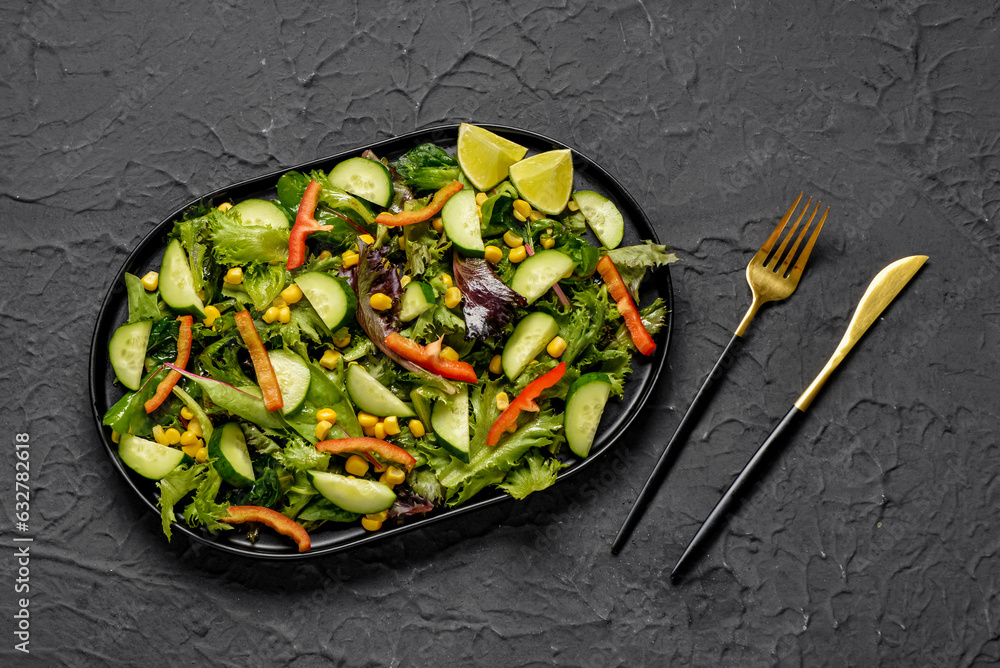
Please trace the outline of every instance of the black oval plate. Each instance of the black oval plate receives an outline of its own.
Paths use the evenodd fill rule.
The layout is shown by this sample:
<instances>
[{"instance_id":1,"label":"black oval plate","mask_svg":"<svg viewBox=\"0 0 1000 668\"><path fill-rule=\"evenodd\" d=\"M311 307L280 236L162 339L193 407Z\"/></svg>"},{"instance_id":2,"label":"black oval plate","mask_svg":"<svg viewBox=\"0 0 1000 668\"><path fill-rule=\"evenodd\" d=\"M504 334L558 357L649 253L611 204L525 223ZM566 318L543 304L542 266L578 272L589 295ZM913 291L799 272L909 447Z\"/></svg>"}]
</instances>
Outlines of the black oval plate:
<instances>
[{"instance_id":1,"label":"black oval plate","mask_svg":"<svg viewBox=\"0 0 1000 668\"><path fill-rule=\"evenodd\" d=\"M183 205L154 227L134 249L114 279L100 309L91 345L89 378L94 417L107 453L119 473L142 501L158 515L156 484L125 467L117 456L117 447L111 442L111 430L100 423L103 415L124 392L116 382L108 358L108 343L116 327L126 320L128 308L123 276L127 272L139 275L159 267L166 238L178 216L201 200L194 200ZM300 554L289 539L264 530L257 541L251 544L242 531L222 532L214 536L203 530L192 529L181 523L173 528L192 539L230 553L262 559L285 560L325 555L374 542L512 498L500 490L484 490L474 499L454 509L443 509L406 519L403 524L371 533L354 524L345 526L329 523L311 534L312 550ZM652 358L635 355L625 388L625 400L609 402L590 455L582 460L571 455L568 466L559 473L556 485L599 461L634 420L649 397L665 364L672 326L672 287L668 267L661 267L643 287L644 304L660 296L668 307L667 326L656 336L657 348ZM419 143L431 142L450 150L456 147L458 124L422 130L295 166L216 190L204 196L203 200L240 200L255 197L276 197L275 184L282 173L291 170L331 169L339 161L359 154L366 148L392 161ZM624 246L648 239L658 241L654 230L644 212L619 182L595 162L573 149L575 188L600 191L616 203L625 218ZM533 132L500 125L481 126L526 146L530 153L571 147Z\"/></svg>"}]
</instances>

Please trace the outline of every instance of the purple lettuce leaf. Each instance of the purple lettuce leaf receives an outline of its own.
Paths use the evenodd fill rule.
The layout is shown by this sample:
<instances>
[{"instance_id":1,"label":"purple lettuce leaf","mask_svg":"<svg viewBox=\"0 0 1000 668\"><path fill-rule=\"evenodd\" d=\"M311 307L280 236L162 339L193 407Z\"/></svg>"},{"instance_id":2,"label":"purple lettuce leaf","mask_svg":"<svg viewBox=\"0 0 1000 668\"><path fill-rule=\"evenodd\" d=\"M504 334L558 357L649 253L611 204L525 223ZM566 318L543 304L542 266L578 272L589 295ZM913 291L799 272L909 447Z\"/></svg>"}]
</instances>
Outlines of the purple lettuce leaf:
<instances>
[{"instance_id":1,"label":"purple lettuce leaf","mask_svg":"<svg viewBox=\"0 0 1000 668\"><path fill-rule=\"evenodd\" d=\"M453 268L455 283L463 295L463 309L466 325L466 339L480 339L501 335L514 314L515 308L526 304L526 300L511 289L497 277L486 260L479 258L465 258L456 253L453 260Z\"/></svg>"}]
</instances>

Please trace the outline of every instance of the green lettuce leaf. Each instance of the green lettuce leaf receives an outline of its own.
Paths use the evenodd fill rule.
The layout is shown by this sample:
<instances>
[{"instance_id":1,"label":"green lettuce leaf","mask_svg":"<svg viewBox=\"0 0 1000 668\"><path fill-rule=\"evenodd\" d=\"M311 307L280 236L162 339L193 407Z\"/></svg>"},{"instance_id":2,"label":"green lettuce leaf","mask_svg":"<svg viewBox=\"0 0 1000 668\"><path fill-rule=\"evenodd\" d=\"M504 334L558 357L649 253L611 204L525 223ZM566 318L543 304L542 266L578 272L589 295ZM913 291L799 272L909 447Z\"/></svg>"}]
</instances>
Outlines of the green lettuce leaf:
<instances>
[{"instance_id":1,"label":"green lettuce leaf","mask_svg":"<svg viewBox=\"0 0 1000 668\"><path fill-rule=\"evenodd\" d=\"M665 265L678 261L676 254L669 252L667 246L646 241L644 244L622 247L608 251L607 255L616 265L623 280L634 299L638 300L639 286L648 268Z\"/></svg>"},{"instance_id":2,"label":"green lettuce leaf","mask_svg":"<svg viewBox=\"0 0 1000 668\"><path fill-rule=\"evenodd\" d=\"M243 286L258 311L264 310L270 302L279 296L287 281L287 274L283 265L277 265L254 263L245 268ZM300 309L296 308L296 312Z\"/></svg>"},{"instance_id":3,"label":"green lettuce leaf","mask_svg":"<svg viewBox=\"0 0 1000 668\"><path fill-rule=\"evenodd\" d=\"M425 143L415 147L402 156L392 165L405 184L412 186L417 190L439 190L458 178L460 172L457 161L441 148L433 144Z\"/></svg>"},{"instance_id":4,"label":"green lettuce leaf","mask_svg":"<svg viewBox=\"0 0 1000 668\"><path fill-rule=\"evenodd\" d=\"M161 514L162 529L169 541L172 537L171 524L176 521L174 508L180 501L190 493L196 490L206 478L209 465L205 463L192 466L180 465L156 483L160 493L158 504Z\"/></svg>"},{"instance_id":5,"label":"green lettuce leaf","mask_svg":"<svg viewBox=\"0 0 1000 668\"><path fill-rule=\"evenodd\" d=\"M544 456L536 453L527 457L524 463L508 473L503 483L497 486L517 499L522 499L534 492L546 489L555 482L558 472L564 465L556 459Z\"/></svg>"},{"instance_id":6,"label":"green lettuce leaf","mask_svg":"<svg viewBox=\"0 0 1000 668\"><path fill-rule=\"evenodd\" d=\"M228 516L228 504L220 504L216 502L221 483L221 478L215 469L206 464L203 466L208 466L192 501L186 508L184 512L185 520L190 527L204 526L211 534L219 530L229 530L233 528L229 525L218 520Z\"/></svg>"},{"instance_id":7,"label":"green lettuce leaf","mask_svg":"<svg viewBox=\"0 0 1000 668\"><path fill-rule=\"evenodd\" d=\"M235 265L242 266L250 264L274 262L282 264L286 263L288 257L289 229L277 229L265 226L245 226L233 216L212 210L205 216L210 222L211 231L210 235L213 243L212 252L218 262L224 265Z\"/></svg>"},{"instance_id":8,"label":"green lettuce leaf","mask_svg":"<svg viewBox=\"0 0 1000 668\"><path fill-rule=\"evenodd\" d=\"M125 279L128 301L128 323L144 320L154 320L161 317L155 292L151 293L146 291L140 278L130 273L125 273Z\"/></svg>"},{"instance_id":9,"label":"green lettuce leaf","mask_svg":"<svg viewBox=\"0 0 1000 668\"><path fill-rule=\"evenodd\" d=\"M282 451L274 454L275 459L281 462L287 468L298 471L319 470L325 471L329 465L330 455L319 451L311 444L299 441L292 441Z\"/></svg>"}]
</instances>

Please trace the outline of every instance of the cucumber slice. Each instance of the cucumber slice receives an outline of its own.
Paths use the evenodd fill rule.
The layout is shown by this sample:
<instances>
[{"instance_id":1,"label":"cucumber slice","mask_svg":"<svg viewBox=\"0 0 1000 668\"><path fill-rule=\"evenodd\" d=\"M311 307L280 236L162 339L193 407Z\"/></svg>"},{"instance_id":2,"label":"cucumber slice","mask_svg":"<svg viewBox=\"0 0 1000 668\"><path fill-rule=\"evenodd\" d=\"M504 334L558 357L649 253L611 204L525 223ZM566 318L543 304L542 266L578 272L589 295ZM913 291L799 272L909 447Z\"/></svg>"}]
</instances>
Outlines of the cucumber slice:
<instances>
[{"instance_id":1,"label":"cucumber slice","mask_svg":"<svg viewBox=\"0 0 1000 668\"><path fill-rule=\"evenodd\" d=\"M558 334L559 328L558 324L552 316L542 312L534 312L522 319L515 327L504 348L501 358L503 371L509 380L514 381L534 358L543 351L550 341Z\"/></svg>"},{"instance_id":2,"label":"cucumber slice","mask_svg":"<svg viewBox=\"0 0 1000 668\"><path fill-rule=\"evenodd\" d=\"M570 449L578 456L585 457L589 454L605 407L611 392L611 381L607 374L597 372L584 374L574 382L567 395L564 432Z\"/></svg>"},{"instance_id":3,"label":"cucumber slice","mask_svg":"<svg viewBox=\"0 0 1000 668\"><path fill-rule=\"evenodd\" d=\"M338 164L329 172L328 179L331 184L352 194L382 207L389 207L394 193L391 175L388 169L380 162L360 157L353 157Z\"/></svg>"},{"instance_id":4,"label":"cucumber slice","mask_svg":"<svg viewBox=\"0 0 1000 668\"><path fill-rule=\"evenodd\" d=\"M450 198L441 210L441 216L444 230L454 245L463 255L477 257L484 257L484 245L481 234L481 225L474 191L470 189L463 189Z\"/></svg>"},{"instance_id":5,"label":"cucumber slice","mask_svg":"<svg viewBox=\"0 0 1000 668\"><path fill-rule=\"evenodd\" d=\"M262 226L282 230L288 229L290 223L283 211L271 201L256 199L248 199L238 203L230 209L229 215L235 214L244 225L253 226Z\"/></svg>"},{"instance_id":6,"label":"cucumber slice","mask_svg":"<svg viewBox=\"0 0 1000 668\"><path fill-rule=\"evenodd\" d=\"M283 401L282 413L288 415L300 408L304 401L310 385L311 375L309 368L304 360L298 355L286 350L280 349L269 351L268 355L273 369L275 373Z\"/></svg>"},{"instance_id":7,"label":"cucumber slice","mask_svg":"<svg viewBox=\"0 0 1000 668\"><path fill-rule=\"evenodd\" d=\"M194 289L194 281L187 255L178 239L175 239L168 244L163 257L159 277L159 284L160 294L166 304L176 311L194 315L201 319L206 318L203 302Z\"/></svg>"},{"instance_id":8,"label":"cucumber slice","mask_svg":"<svg viewBox=\"0 0 1000 668\"><path fill-rule=\"evenodd\" d=\"M236 487L244 487L255 483L255 476L243 431L237 423L231 422L214 429L207 447L208 456L214 459L213 465L224 481Z\"/></svg>"},{"instance_id":9,"label":"cucumber slice","mask_svg":"<svg viewBox=\"0 0 1000 668\"><path fill-rule=\"evenodd\" d=\"M572 199L576 202L591 228L604 247L611 249L615 248L622 242L624 227L624 221L621 213L613 203L601 194L591 191L579 191L572 194Z\"/></svg>"},{"instance_id":10,"label":"cucumber slice","mask_svg":"<svg viewBox=\"0 0 1000 668\"><path fill-rule=\"evenodd\" d=\"M308 272L299 276L294 280L324 323L332 330L340 328L346 321L354 316L357 306L357 299L354 292L344 279L319 272Z\"/></svg>"},{"instance_id":11,"label":"cucumber slice","mask_svg":"<svg viewBox=\"0 0 1000 668\"><path fill-rule=\"evenodd\" d=\"M378 416L412 417L416 414L413 410L367 372L361 365L353 364L348 366L346 376L346 387L352 401L362 411Z\"/></svg>"},{"instance_id":12,"label":"cucumber slice","mask_svg":"<svg viewBox=\"0 0 1000 668\"><path fill-rule=\"evenodd\" d=\"M130 390L139 390L144 366L145 355L152 324L152 320L146 320L121 325L114 333L109 343L109 358L113 369L119 381Z\"/></svg>"},{"instance_id":13,"label":"cucumber slice","mask_svg":"<svg viewBox=\"0 0 1000 668\"><path fill-rule=\"evenodd\" d=\"M406 287L404 295L401 300L400 305L400 312L399 316L401 321L408 322L413 320L434 305L435 297L434 292L430 285L426 283L418 281L411 281Z\"/></svg>"},{"instance_id":14,"label":"cucumber slice","mask_svg":"<svg viewBox=\"0 0 1000 668\"><path fill-rule=\"evenodd\" d=\"M516 271L510 285L513 290L523 296L530 305L545 293L571 270L575 267L575 263L568 255L556 250L544 250L534 254L523 261Z\"/></svg>"},{"instance_id":15,"label":"cucumber slice","mask_svg":"<svg viewBox=\"0 0 1000 668\"><path fill-rule=\"evenodd\" d=\"M123 463L143 477L154 480L160 480L168 474L179 465L186 455L180 448L173 448L126 433L120 436L118 448L118 453Z\"/></svg>"},{"instance_id":16,"label":"cucumber slice","mask_svg":"<svg viewBox=\"0 0 1000 668\"><path fill-rule=\"evenodd\" d=\"M314 488L325 498L344 510L361 514L377 513L390 508L396 499L396 494L387 485L373 480L351 477L329 472L317 471L308 471L307 474Z\"/></svg>"},{"instance_id":17,"label":"cucumber slice","mask_svg":"<svg viewBox=\"0 0 1000 668\"><path fill-rule=\"evenodd\" d=\"M462 384L459 391L455 394L435 401L431 416L431 425L433 430L442 446L454 456L464 462L469 463L470 436L469 431L469 412L468 385Z\"/></svg>"}]
</instances>

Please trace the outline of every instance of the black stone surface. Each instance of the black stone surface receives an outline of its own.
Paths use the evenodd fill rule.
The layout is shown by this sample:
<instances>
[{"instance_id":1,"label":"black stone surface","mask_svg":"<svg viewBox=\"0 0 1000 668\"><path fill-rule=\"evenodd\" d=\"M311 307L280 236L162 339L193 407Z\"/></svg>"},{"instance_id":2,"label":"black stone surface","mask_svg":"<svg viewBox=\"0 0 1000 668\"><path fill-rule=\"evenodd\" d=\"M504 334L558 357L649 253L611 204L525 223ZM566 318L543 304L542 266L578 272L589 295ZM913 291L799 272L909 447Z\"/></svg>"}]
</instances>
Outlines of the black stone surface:
<instances>
[{"instance_id":1,"label":"black stone surface","mask_svg":"<svg viewBox=\"0 0 1000 668\"><path fill-rule=\"evenodd\" d=\"M1000 157L998 2L623 2L155 3L47 1L0 7L0 259L1 396L0 499L0 664L21 666L190 665L251 666L679 665L986 666L1000 662L1000 583L997 470ZM86 391L88 347L98 304L130 248L174 206L226 184L422 127L462 120L510 124L552 136L596 158L630 190L684 261L674 266L675 328L668 369L646 411L605 464L550 492L339 556L288 565L236 559L179 538L167 545L156 520L113 473L93 424ZM778 216L802 189L832 207L827 226L797 294L759 314L744 348L630 544L615 558L607 549L657 454L749 303L743 268ZM832 352L864 288L880 267L917 252L932 259L836 374L752 497L683 583L670 584L669 569L721 492ZM15 536L30 542L30 656L18 652ZM30 434L30 530L15 532L15 434Z\"/></svg>"}]
</instances>

